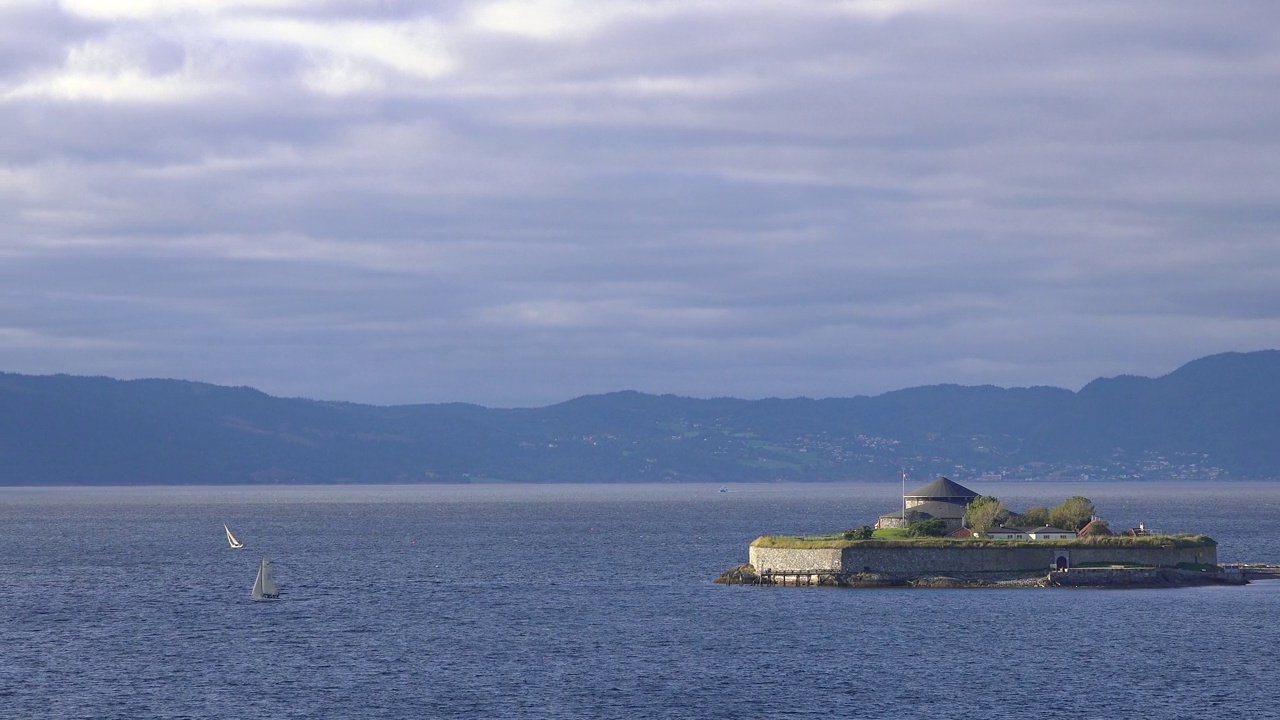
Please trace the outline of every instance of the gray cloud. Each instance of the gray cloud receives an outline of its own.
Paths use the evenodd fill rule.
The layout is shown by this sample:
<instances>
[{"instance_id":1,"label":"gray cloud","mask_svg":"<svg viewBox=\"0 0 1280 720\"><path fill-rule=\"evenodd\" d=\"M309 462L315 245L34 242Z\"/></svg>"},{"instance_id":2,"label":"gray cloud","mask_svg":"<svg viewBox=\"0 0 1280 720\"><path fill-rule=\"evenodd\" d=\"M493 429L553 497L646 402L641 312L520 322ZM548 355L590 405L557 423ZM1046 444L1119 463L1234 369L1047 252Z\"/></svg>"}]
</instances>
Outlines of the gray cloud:
<instances>
[{"instance_id":1,"label":"gray cloud","mask_svg":"<svg viewBox=\"0 0 1280 720\"><path fill-rule=\"evenodd\" d=\"M1205 353L1275 347L1280 334L1276 197L1280 183L1279 12L1266 2L1232 4L1230 11L1194 3L660 2L382 3L139 3L0 3L0 366L12 371L177 377L256 386L270 393L385 403L463 400L493 405L542 404L623 387L700 396L843 396L936 382L1081 385L1099 374L1161 374Z\"/></svg>"}]
</instances>

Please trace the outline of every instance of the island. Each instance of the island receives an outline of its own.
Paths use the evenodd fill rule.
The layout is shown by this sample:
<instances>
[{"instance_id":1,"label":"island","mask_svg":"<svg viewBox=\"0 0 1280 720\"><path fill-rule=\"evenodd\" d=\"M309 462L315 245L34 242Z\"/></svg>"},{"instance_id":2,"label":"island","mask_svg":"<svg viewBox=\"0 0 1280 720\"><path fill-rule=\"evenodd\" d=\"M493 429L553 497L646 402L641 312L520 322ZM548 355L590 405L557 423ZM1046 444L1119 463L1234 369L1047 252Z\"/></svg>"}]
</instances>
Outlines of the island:
<instances>
[{"instance_id":1,"label":"island","mask_svg":"<svg viewBox=\"0 0 1280 720\"><path fill-rule=\"evenodd\" d=\"M1216 541L1202 534L1166 533L1138 525L1118 533L1111 530L1087 498L1076 496L1053 508L1035 507L1013 514L994 497L980 495L942 476L903 497L902 508L881 514L874 524L820 536L760 536L749 545L749 562L726 571L714 581L723 584L861 587L1149 587L1247 583L1250 573L1246 568L1219 566Z\"/></svg>"}]
</instances>

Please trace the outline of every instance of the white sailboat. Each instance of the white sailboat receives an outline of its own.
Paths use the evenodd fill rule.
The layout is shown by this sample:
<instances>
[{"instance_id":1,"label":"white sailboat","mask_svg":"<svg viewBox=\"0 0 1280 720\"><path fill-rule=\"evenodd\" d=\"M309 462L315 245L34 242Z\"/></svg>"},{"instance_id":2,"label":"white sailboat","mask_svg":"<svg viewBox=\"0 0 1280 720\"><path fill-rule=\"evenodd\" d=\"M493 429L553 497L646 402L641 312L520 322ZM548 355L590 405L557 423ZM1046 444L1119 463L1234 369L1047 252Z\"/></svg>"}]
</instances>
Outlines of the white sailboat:
<instances>
[{"instance_id":1,"label":"white sailboat","mask_svg":"<svg viewBox=\"0 0 1280 720\"><path fill-rule=\"evenodd\" d=\"M251 592L251 601L274 601L280 599L279 589L271 573L269 560L264 558L261 562L259 570Z\"/></svg>"},{"instance_id":2,"label":"white sailboat","mask_svg":"<svg viewBox=\"0 0 1280 720\"><path fill-rule=\"evenodd\" d=\"M243 544L232 534L228 527L224 523L224 529L226 533L226 537L229 544L232 549L238 549L243 548Z\"/></svg>"}]
</instances>

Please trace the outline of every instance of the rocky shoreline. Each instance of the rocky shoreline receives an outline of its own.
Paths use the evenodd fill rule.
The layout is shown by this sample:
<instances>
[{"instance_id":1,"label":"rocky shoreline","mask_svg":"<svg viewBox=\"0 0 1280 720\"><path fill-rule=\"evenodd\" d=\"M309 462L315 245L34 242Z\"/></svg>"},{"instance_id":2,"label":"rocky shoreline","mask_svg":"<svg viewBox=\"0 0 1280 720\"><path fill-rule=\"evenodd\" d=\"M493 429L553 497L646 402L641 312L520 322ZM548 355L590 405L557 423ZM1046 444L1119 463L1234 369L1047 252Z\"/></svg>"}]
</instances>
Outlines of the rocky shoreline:
<instances>
[{"instance_id":1,"label":"rocky shoreline","mask_svg":"<svg viewBox=\"0 0 1280 720\"><path fill-rule=\"evenodd\" d=\"M1188 587L1210 585L1244 585L1250 581L1245 571L1237 568L1213 568L1198 570L1164 567L1127 567L1075 568L1064 571L948 573L897 574L878 572L844 573L824 570L757 573L753 565L745 564L727 570L715 579L715 583L733 585L838 587L855 588L1044 588L1057 587L1121 589L1134 588Z\"/></svg>"}]
</instances>

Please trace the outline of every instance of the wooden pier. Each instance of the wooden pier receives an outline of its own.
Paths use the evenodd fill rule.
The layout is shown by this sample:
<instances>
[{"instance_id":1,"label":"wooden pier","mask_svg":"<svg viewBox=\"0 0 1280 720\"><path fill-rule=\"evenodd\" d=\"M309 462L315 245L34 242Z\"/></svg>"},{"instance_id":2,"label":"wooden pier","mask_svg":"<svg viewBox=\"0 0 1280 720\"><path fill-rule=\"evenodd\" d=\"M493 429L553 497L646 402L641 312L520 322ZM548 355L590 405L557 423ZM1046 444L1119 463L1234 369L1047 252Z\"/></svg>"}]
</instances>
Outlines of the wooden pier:
<instances>
[{"instance_id":1,"label":"wooden pier","mask_svg":"<svg viewBox=\"0 0 1280 720\"><path fill-rule=\"evenodd\" d=\"M1257 564L1241 563L1229 563L1221 565L1223 568L1228 569L1238 570L1243 573L1245 578L1249 580L1262 579L1280 579L1280 565Z\"/></svg>"},{"instance_id":2,"label":"wooden pier","mask_svg":"<svg viewBox=\"0 0 1280 720\"><path fill-rule=\"evenodd\" d=\"M760 585L803 586L822 586L837 587L846 585L846 574L838 571L827 569L805 570L777 570L769 569L759 574L753 584Z\"/></svg>"}]
</instances>

